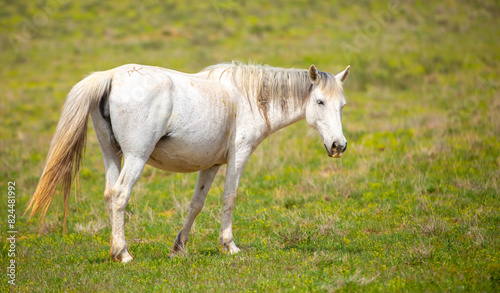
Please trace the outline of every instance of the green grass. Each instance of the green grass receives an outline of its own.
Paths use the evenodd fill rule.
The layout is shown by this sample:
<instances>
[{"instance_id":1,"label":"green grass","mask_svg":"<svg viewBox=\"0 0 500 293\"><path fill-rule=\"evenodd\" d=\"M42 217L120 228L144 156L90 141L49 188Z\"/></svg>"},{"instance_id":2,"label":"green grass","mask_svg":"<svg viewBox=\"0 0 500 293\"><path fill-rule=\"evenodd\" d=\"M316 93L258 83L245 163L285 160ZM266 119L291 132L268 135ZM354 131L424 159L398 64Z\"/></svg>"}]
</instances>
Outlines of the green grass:
<instances>
[{"instance_id":1,"label":"green grass","mask_svg":"<svg viewBox=\"0 0 500 293\"><path fill-rule=\"evenodd\" d=\"M2 232L0 267L8 267L7 216L7 181L16 181L17 253L16 287L8 285L6 273L2 274L1 290L25 292L50 291L209 291L326 291L393 291L498 292L500 285L500 202L499 198L500 158L500 46L499 1L397 1L394 10L383 1L351 1L349 5L335 1L241 1L231 0L199 2L171 1L167 5L145 0L109 4L103 1L55 2L2 1L0 15L0 101L0 167L3 194L0 212ZM337 73L350 63L352 72L344 88L348 103L343 114L344 133L350 146L341 160L328 159L317 135L302 121L268 138L251 157L242 180L234 217L235 242L243 251L233 256L221 254L217 248L224 174L223 167L210 190L205 207L195 222L186 254L171 260L168 256L174 239L184 220L197 174L173 174L147 167L134 190L126 212L126 237L135 260L125 266L108 260L110 230L103 197L104 167L95 135L91 128L80 178L79 196L71 198L67 235L61 234L62 203L55 200L41 234L35 222L21 216L43 170L44 159L66 94L87 73L136 62L196 73L207 65L235 59L251 60L276 66L306 68L313 63L321 70Z\"/></svg>"}]
</instances>

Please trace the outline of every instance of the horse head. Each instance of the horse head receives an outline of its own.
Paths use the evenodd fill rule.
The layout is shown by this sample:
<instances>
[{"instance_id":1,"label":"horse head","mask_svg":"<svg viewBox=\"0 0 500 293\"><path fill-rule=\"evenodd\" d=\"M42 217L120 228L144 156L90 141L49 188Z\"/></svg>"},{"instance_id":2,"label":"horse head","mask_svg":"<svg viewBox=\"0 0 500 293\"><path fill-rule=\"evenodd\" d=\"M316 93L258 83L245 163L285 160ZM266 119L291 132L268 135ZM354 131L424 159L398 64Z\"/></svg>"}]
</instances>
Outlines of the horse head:
<instances>
[{"instance_id":1,"label":"horse head","mask_svg":"<svg viewBox=\"0 0 500 293\"><path fill-rule=\"evenodd\" d=\"M309 99L306 105L305 115L308 124L317 131L322 138L327 152L330 157L340 158L342 154L347 148L347 141L343 134L341 121L342 115L342 110L346 103L343 93L342 86L349 74L349 66L342 72L336 75L324 72L318 71L314 65L311 65L309 69L309 77L312 84L312 88Z\"/></svg>"}]
</instances>

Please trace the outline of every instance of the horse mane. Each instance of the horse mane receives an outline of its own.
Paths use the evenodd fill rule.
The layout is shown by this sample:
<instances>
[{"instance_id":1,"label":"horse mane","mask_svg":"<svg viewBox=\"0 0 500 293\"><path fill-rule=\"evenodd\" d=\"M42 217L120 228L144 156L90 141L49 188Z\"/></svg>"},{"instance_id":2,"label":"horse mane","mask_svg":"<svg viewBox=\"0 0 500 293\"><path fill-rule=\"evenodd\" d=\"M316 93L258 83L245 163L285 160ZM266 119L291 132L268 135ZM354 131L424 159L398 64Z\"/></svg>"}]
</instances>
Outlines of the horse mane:
<instances>
[{"instance_id":1,"label":"horse mane","mask_svg":"<svg viewBox=\"0 0 500 293\"><path fill-rule=\"evenodd\" d=\"M209 71L209 77L220 70L219 80L227 73L235 84L245 94L251 106L255 104L268 123L267 114L271 105L279 105L284 113L288 110L291 102L293 107L303 107L307 101L313 89L313 85L309 77L308 70L302 69L288 69L266 65L246 64L238 61L234 61L229 63L222 63L213 65L206 68L202 71ZM325 93L334 95L340 90L341 86L336 80L334 75L326 72L318 71L320 75L320 82L319 86L322 86Z\"/></svg>"}]
</instances>

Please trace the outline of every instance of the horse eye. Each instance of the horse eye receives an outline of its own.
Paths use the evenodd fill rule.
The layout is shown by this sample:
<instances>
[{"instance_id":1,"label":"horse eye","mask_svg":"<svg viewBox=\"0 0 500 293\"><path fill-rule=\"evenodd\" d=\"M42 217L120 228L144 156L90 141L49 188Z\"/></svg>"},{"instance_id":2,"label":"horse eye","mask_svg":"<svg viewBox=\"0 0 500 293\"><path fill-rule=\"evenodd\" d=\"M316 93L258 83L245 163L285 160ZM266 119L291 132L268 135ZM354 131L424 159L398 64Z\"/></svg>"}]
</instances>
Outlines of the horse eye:
<instances>
[{"instance_id":1,"label":"horse eye","mask_svg":"<svg viewBox=\"0 0 500 293\"><path fill-rule=\"evenodd\" d=\"M318 105L324 105L324 102L322 100L318 100L316 101Z\"/></svg>"}]
</instances>

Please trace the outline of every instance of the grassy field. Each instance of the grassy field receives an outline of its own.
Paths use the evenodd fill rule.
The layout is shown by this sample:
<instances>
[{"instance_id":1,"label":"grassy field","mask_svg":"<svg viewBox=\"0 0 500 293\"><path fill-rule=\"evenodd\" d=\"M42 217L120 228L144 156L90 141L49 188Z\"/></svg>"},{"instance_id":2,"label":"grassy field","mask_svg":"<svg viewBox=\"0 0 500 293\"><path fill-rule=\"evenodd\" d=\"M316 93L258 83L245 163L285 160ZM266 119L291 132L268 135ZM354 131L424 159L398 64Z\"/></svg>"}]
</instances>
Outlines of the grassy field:
<instances>
[{"instance_id":1,"label":"grassy field","mask_svg":"<svg viewBox=\"0 0 500 293\"><path fill-rule=\"evenodd\" d=\"M0 180L3 190L0 204L2 292L73 291L77 292L112 291L246 292L294 291L399 292L404 291L473 292L498 292L500 288L500 28L500 3L496 1L349 1L350 5L336 1L175 1L160 4L155 1L0 1L0 118ZM318 137L303 120L268 138L251 157L242 179L234 217L235 242L243 251L233 256L221 254L217 247L221 214L224 168L215 180L204 208L193 227L187 254L173 259L168 257L174 239L184 220L197 175L168 173L148 167L134 189L126 213L126 237L135 260L128 264L114 263L108 259L110 230L103 197L104 167L95 135L91 128L78 188L80 195L71 198L67 235L62 233L62 202L54 202L40 234L36 222L23 217L24 209L37 184L65 96L74 84L91 71L111 68L127 63L143 63L194 73L209 65L237 59L284 67L306 68L313 63L321 70L336 73L351 65L351 74L344 88L348 103L343 113L344 133L350 146L340 161L328 158ZM9 257L8 226L8 181L16 181L16 258ZM6 270L13 258L16 262L16 286L9 285Z\"/></svg>"}]
</instances>

